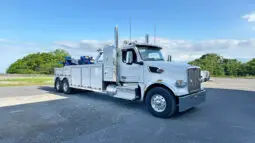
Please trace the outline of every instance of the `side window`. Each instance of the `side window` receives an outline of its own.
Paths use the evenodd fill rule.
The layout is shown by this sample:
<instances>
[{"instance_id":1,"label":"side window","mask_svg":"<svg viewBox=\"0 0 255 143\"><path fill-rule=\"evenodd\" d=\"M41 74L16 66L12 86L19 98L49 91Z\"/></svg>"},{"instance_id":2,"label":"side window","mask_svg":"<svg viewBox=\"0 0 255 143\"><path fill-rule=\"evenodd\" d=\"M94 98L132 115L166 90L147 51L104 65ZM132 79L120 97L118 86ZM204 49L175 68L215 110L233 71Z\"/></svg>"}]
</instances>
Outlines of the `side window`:
<instances>
[{"instance_id":1,"label":"side window","mask_svg":"<svg viewBox=\"0 0 255 143\"><path fill-rule=\"evenodd\" d=\"M129 49L127 50L122 50L122 59L123 63L126 63L126 57L127 51L132 51L133 57L133 61L136 62L137 62L137 57L135 51L133 49Z\"/></svg>"},{"instance_id":2,"label":"side window","mask_svg":"<svg viewBox=\"0 0 255 143\"><path fill-rule=\"evenodd\" d=\"M132 51L133 55L133 62L137 62L137 58L136 53L133 49Z\"/></svg>"},{"instance_id":3,"label":"side window","mask_svg":"<svg viewBox=\"0 0 255 143\"><path fill-rule=\"evenodd\" d=\"M122 62L125 63L126 63L126 55L127 51L126 50L122 50Z\"/></svg>"}]
</instances>

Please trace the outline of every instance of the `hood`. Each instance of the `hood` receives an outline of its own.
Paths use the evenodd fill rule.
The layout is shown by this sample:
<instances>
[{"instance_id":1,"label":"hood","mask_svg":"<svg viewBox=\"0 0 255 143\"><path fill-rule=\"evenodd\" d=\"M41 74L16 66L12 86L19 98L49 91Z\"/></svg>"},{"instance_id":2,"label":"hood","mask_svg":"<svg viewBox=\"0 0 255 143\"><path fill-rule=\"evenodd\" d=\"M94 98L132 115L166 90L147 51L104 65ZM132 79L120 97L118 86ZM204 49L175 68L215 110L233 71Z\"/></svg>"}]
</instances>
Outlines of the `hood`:
<instances>
[{"instance_id":1,"label":"hood","mask_svg":"<svg viewBox=\"0 0 255 143\"><path fill-rule=\"evenodd\" d=\"M193 67L195 66L192 66L186 63L175 62L159 61L145 61L144 63L148 66L158 67L159 68L166 69L170 68L171 69L175 69L186 70L188 68Z\"/></svg>"},{"instance_id":2,"label":"hood","mask_svg":"<svg viewBox=\"0 0 255 143\"><path fill-rule=\"evenodd\" d=\"M148 66L160 68L164 70L165 71L161 74L156 75L159 76L166 78L170 78L174 80L186 80L187 78L187 69L196 66L192 66L186 63L171 62L163 61L145 61L145 66L150 67Z\"/></svg>"}]
</instances>

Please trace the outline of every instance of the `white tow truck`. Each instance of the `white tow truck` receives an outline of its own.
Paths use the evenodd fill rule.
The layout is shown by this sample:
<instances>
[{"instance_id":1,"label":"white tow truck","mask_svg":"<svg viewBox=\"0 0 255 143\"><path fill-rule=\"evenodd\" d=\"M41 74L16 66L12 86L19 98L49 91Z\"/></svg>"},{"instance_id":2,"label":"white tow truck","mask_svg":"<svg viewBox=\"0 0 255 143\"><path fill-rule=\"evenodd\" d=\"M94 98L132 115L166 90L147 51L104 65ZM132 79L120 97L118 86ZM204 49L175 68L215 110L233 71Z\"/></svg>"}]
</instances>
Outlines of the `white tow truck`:
<instances>
[{"instance_id":1,"label":"white tow truck","mask_svg":"<svg viewBox=\"0 0 255 143\"><path fill-rule=\"evenodd\" d=\"M136 42L126 43L120 48L118 42L118 28L115 27L115 46L106 46L100 51L99 49L99 55L96 59L94 64L65 66L62 68L55 68L55 89L59 92L63 92L67 94L71 93L73 89L81 89L104 93L116 98L120 98L128 100L145 102L148 109L154 116L165 118L172 116L177 112L182 112L205 101L206 97L206 92L201 84L200 68L186 64L185 65L172 62L165 61L162 55L161 50L162 48L158 46L149 44L147 35L146 38L145 43L139 44ZM103 54L103 59L101 62L97 60Z\"/></svg>"}]
</instances>

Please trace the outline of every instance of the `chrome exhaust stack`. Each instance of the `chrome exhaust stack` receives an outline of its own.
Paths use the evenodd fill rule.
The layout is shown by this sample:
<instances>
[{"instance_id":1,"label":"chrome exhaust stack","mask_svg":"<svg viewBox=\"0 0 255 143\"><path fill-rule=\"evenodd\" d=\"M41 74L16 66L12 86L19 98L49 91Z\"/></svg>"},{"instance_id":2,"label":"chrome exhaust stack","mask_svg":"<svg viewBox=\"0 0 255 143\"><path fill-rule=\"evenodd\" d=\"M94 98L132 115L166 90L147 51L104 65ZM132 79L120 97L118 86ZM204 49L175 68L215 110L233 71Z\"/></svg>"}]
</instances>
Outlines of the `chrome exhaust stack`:
<instances>
[{"instance_id":1,"label":"chrome exhaust stack","mask_svg":"<svg viewBox=\"0 0 255 143\"><path fill-rule=\"evenodd\" d=\"M119 80L120 81L119 69L119 65L118 60L119 62L119 56L118 56L120 51L119 44L119 39L118 26L115 26L114 33L115 47L116 48L115 55L114 64L115 62L114 66L115 64L115 74L116 84L118 85L120 84Z\"/></svg>"},{"instance_id":2,"label":"chrome exhaust stack","mask_svg":"<svg viewBox=\"0 0 255 143\"><path fill-rule=\"evenodd\" d=\"M118 32L118 26L115 26L114 33L114 35L115 45L118 50L119 46L118 44L120 43L118 41L119 37Z\"/></svg>"}]
</instances>

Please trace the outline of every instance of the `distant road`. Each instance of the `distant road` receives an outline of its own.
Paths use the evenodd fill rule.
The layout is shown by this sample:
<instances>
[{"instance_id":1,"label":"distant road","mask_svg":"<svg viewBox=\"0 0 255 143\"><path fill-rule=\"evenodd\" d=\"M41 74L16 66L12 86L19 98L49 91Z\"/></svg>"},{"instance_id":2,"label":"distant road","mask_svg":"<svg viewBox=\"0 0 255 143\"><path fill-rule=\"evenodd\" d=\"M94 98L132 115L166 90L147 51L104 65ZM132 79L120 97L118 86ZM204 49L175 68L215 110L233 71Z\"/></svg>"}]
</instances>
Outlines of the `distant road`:
<instances>
[{"instance_id":1,"label":"distant road","mask_svg":"<svg viewBox=\"0 0 255 143\"><path fill-rule=\"evenodd\" d=\"M255 78L251 79L245 78L218 78L212 77L211 79L212 81L205 82L204 85L206 87L216 88L227 89L236 89L250 91L255 91Z\"/></svg>"}]
</instances>

